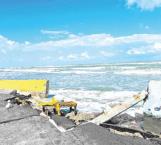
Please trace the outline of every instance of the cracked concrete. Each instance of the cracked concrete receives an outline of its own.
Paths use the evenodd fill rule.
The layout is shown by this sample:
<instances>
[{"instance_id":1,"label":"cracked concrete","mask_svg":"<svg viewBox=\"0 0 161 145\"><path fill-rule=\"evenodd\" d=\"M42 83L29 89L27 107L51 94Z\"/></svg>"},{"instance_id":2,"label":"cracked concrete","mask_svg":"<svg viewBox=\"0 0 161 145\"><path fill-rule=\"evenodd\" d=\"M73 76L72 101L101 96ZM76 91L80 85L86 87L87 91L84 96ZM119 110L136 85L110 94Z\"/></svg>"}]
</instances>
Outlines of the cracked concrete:
<instances>
[{"instance_id":1,"label":"cracked concrete","mask_svg":"<svg viewBox=\"0 0 161 145\"><path fill-rule=\"evenodd\" d=\"M68 131L64 133L59 132L46 118L41 117L37 111L32 109L30 106L19 106L15 105L13 108L7 109L5 107L5 102L3 101L5 97L5 95L0 95L0 145L133 145L154 145L157 141L152 142L148 140L145 140L141 138L123 136L114 134L110 132L106 129L104 128L91 123L88 123L77 127L70 131Z\"/></svg>"}]
</instances>

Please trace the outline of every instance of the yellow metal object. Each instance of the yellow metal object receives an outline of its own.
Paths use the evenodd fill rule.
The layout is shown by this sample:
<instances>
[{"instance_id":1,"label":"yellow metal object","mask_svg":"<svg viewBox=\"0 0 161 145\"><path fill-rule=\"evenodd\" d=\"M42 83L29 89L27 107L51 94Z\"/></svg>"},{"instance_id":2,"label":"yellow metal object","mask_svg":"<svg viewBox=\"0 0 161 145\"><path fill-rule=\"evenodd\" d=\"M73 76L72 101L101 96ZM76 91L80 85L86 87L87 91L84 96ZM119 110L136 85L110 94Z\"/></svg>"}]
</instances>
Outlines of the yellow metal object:
<instances>
[{"instance_id":1,"label":"yellow metal object","mask_svg":"<svg viewBox=\"0 0 161 145\"><path fill-rule=\"evenodd\" d=\"M59 103L59 101L53 97L52 99L48 101L49 100L39 99L41 100L36 100L39 106L52 106L57 103Z\"/></svg>"},{"instance_id":2,"label":"yellow metal object","mask_svg":"<svg viewBox=\"0 0 161 145\"><path fill-rule=\"evenodd\" d=\"M70 102L60 102L60 106L63 107L77 107L77 103L72 101L68 101Z\"/></svg>"},{"instance_id":3,"label":"yellow metal object","mask_svg":"<svg viewBox=\"0 0 161 145\"><path fill-rule=\"evenodd\" d=\"M38 104L38 106L43 106L41 107L48 106L53 106L55 109L57 114L60 115L61 115L60 111L61 107L70 107L70 108L74 107L74 111L75 109L76 111L77 103L72 101L66 102L61 102L56 99L54 97L49 101L43 99L37 100L36 101Z\"/></svg>"},{"instance_id":4,"label":"yellow metal object","mask_svg":"<svg viewBox=\"0 0 161 145\"><path fill-rule=\"evenodd\" d=\"M34 96L39 96L43 97L47 96L48 92L48 81L46 80L0 80L0 90L5 90L9 91L9 90L13 91L11 90L16 90L22 92L30 93Z\"/></svg>"},{"instance_id":5,"label":"yellow metal object","mask_svg":"<svg viewBox=\"0 0 161 145\"><path fill-rule=\"evenodd\" d=\"M55 109L57 114L60 115L60 104L58 100L53 97L52 99L48 101L49 100L42 99L36 100L36 101L38 105L39 106L43 106L41 107L48 106L53 106Z\"/></svg>"}]
</instances>

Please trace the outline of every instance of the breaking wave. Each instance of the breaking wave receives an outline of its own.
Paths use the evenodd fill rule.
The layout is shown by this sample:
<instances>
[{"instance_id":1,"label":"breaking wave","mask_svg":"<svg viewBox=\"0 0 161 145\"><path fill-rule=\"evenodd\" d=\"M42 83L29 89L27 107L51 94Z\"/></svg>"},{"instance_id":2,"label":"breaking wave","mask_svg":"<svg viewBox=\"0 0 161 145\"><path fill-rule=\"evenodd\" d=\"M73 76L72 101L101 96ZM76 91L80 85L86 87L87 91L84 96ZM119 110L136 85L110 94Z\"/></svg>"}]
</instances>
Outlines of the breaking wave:
<instances>
[{"instance_id":1,"label":"breaking wave","mask_svg":"<svg viewBox=\"0 0 161 145\"><path fill-rule=\"evenodd\" d=\"M82 112L102 112L106 107L108 105L112 106L113 105L130 100L133 95L138 93L139 92L131 91L96 91L80 90L76 90L59 89L55 90L50 90L49 92L50 94L54 94L57 99L60 100L65 100L67 101L74 100L78 102L78 110Z\"/></svg>"},{"instance_id":2,"label":"breaking wave","mask_svg":"<svg viewBox=\"0 0 161 145\"><path fill-rule=\"evenodd\" d=\"M0 79L45 79L49 80L50 88L50 94L55 94L59 100L65 99L66 100L74 100L78 102L78 110L85 112L99 112L103 111L106 107L106 105L112 105L127 101L129 99L135 94L144 89L146 89L147 85L150 80L161 80L161 62L150 62L146 63L140 62L142 63L132 63L112 64L92 65L80 66L82 65L76 66L70 66L58 67L54 66L46 67L21 68L8 68L0 69ZM132 115L133 110L131 108L130 112Z\"/></svg>"},{"instance_id":3,"label":"breaking wave","mask_svg":"<svg viewBox=\"0 0 161 145\"><path fill-rule=\"evenodd\" d=\"M117 72L115 72L115 74L128 75L161 75L161 69L156 70L154 69L155 70L149 69L145 70L128 70Z\"/></svg>"}]
</instances>

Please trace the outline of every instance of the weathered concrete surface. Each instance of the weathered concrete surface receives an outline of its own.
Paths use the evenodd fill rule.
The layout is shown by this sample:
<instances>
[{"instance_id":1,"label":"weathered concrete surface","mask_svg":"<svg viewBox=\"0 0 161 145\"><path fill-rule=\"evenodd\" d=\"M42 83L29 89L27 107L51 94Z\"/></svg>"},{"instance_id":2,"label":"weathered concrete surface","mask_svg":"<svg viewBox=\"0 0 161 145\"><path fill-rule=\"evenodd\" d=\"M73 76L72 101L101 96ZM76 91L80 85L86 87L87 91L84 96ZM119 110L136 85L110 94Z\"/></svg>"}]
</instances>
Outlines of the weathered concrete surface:
<instances>
[{"instance_id":1,"label":"weathered concrete surface","mask_svg":"<svg viewBox=\"0 0 161 145\"><path fill-rule=\"evenodd\" d=\"M74 122L65 117L56 115L54 115L50 117L52 118L50 119L54 120L57 125L62 127L67 130L68 129L75 127L76 125Z\"/></svg>"},{"instance_id":2,"label":"weathered concrete surface","mask_svg":"<svg viewBox=\"0 0 161 145\"><path fill-rule=\"evenodd\" d=\"M52 134L51 130L53 129L52 126L49 127L47 122L39 117L29 117L24 119L16 121L15 121L8 123L1 124L0 127L1 134L0 135L0 143L3 145L41 145L50 145L54 144L50 139L52 138L48 136L48 135ZM55 137L57 137L57 133L55 130Z\"/></svg>"},{"instance_id":3,"label":"weathered concrete surface","mask_svg":"<svg viewBox=\"0 0 161 145\"><path fill-rule=\"evenodd\" d=\"M5 103L2 98L1 96L0 105L0 120L2 121L6 120L6 122L5 123L1 122L0 125L0 145L155 145L159 145L160 141L158 144L155 140L152 142L139 138L127 137L113 134L106 129L104 128L91 123L89 123L79 126L72 130L64 133L59 132L52 124L50 124L48 120L40 116L36 116L38 113L34 110L29 107L22 107L18 106L11 108L8 111L5 107L4 109Z\"/></svg>"},{"instance_id":4,"label":"weathered concrete surface","mask_svg":"<svg viewBox=\"0 0 161 145\"><path fill-rule=\"evenodd\" d=\"M29 105L23 106L15 105L11 108L7 109L5 108L6 102L2 101L0 101L0 123L3 123L11 121L20 119L32 116L37 116L39 115L38 111L32 109Z\"/></svg>"},{"instance_id":5,"label":"weathered concrete surface","mask_svg":"<svg viewBox=\"0 0 161 145\"><path fill-rule=\"evenodd\" d=\"M104 128L91 123L88 123L88 124L81 126L77 127L73 132L79 137L79 139L85 143L89 144L106 145L152 145L152 143L148 141L141 138L132 137L128 136L124 137L126 136L117 135L110 132Z\"/></svg>"},{"instance_id":6,"label":"weathered concrete surface","mask_svg":"<svg viewBox=\"0 0 161 145\"><path fill-rule=\"evenodd\" d=\"M8 123L1 124L0 127L1 134L0 135L0 144L5 145L58 145L83 145L81 144L88 145L133 145L153 145L150 141L142 140L144 139L138 138L126 137L118 135L115 135L111 133L107 130L103 128L91 123L84 125L78 127L71 131L63 133L61 133L49 123L46 119L40 117L34 116L36 117L31 117L16 121L15 121Z\"/></svg>"},{"instance_id":7,"label":"weathered concrete surface","mask_svg":"<svg viewBox=\"0 0 161 145\"><path fill-rule=\"evenodd\" d=\"M143 125L144 129L150 132L153 132L157 134L161 134L161 119L149 117L147 116L144 117L144 121Z\"/></svg>"}]
</instances>

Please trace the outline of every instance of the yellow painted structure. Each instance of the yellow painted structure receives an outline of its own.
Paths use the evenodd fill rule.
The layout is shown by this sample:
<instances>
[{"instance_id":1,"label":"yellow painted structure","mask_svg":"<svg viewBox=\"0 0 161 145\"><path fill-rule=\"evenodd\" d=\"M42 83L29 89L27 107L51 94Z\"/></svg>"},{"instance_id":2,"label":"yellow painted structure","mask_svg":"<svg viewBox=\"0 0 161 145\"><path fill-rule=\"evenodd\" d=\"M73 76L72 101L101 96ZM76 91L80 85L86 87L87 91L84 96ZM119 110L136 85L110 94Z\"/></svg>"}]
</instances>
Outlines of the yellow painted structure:
<instances>
[{"instance_id":1,"label":"yellow painted structure","mask_svg":"<svg viewBox=\"0 0 161 145\"><path fill-rule=\"evenodd\" d=\"M48 93L49 85L48 80L0 80L0 90L5 90L9 91L16 90L20 92L29 93L31 93L32 96L35 96L46 97Z\"/></svg>"}]
</instances>

